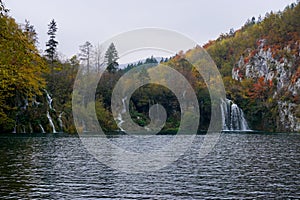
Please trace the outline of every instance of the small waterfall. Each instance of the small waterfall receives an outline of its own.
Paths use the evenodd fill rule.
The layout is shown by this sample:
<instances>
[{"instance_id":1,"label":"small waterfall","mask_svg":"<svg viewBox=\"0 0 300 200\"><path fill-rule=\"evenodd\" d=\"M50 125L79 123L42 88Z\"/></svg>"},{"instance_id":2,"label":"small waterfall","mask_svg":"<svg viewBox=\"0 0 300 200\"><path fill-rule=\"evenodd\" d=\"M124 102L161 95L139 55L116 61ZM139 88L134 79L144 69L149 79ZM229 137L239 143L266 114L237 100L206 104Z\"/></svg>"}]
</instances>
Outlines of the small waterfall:
<instances>
[{"instance_id":1,"label":"small waterfall","mask_svg":"<svg viewBox=\"0 0 300 200\"><path fill-rule=\"evenodd\" d=\"M44 89L44 90L46 94L46 99L50 110L55 110L52 105L52 102L53 100L47 90Z\"/></svg>"},{"instance_id":2,"label":"small waterfall","mask_svg":"<svg viewBox=\"0 0 300 200\"><path fill-rule=\"evenodd\" d=\"M117 125L120 129L120 130L124 132L125 131L121 126L124 122L124 120L122 118L121 113L119 113L117 118L115 119L119 120L119 123Z\"/></svg>"},{"instance_id":3,"label":"small waterfall","mask_svg":"<svg viewBox=\"0 0 300 200\"><path fill-rule=\"evenodd\" d=\"M123 98L122 101L123 108L121 112L122 114L126 113L126 106L125 101L127 100L127 96Z\"/></svg>"},{"instance_id":4,"label":"small waterfall","mask_svg":"<svg viewBox=\"0 0 300 200\"><path fill-rule=\"evenodd\" d=\"M29 127L30 133L33 133L33 129L31 123L29 123Z\"/></svg>"},{"instance_id":5,"label":"small waterfall","mask_svg":"<svg viewBox=\"0 0 300 200\"><path fill-rule=\"evenodd\" d=\"M16 122L13 130L12 133L17 133L17 124Z\"/></svg>"},{"instance_id":6,"label":"small waterfall","mask_svg":"<svg viewBox=\"0 0 300 200\"><path fill-rule=\"evenodd\" d=\"M226 100L222 100L221 105L222 122L224 131L248 131L252 130L250 129L246 120L244 116L244 114L241 108L239 108L237 104L233 103L234 102L228 99L224 99Z\"/></svg>"},{"instance_id":7,"label":"small waterfall","mask_svg":"<svg viewBox=\"0 0 300 200\"><path fill-rule=\"evenodd\" d=\"M39 126L41 129L42 133L45 133L45 131L42 125L40 123Z\"/></svg>"},{"instance_id":8,"label":"small waterfall","mask_svg":"<svg viewBox=\"0 0 300 200\"><path fill-rule=\"evenodd\" d=\"M47 111L47 117L49 121L51 128L52 126L52 131L53 133L57 133L55 129L55 127L51 117L49 113L49 111Z\"/></svg>"},{"instance_id":9,"label":"small waterfall","mask_svg":"<svg viewBox=\"0 0 300 200\"><path fill-rule=\"evenodd\" d=\"M126 113L126 105L125 101L127 100L127 96L126 95L123 99L122 97L122 102L123 108L121 112L122 113L119 113L117 118L115 119L119 121L117 124L117 125L120 129L120 130L124 132L125 131L121 126L125 121L123 120L122 115L122 114Z\"/></svg>"},{"instance_id":10,"label":"small waterfall","mask_svg":"<svg viewBox=\"0 0 300 200\"><path fill-rule=\"evenodd\" d=\"M58 120L60 128L60 131L63 131L63 124L62 119L61 119L64 112L61 112L59 115Z\"/></svg>"}]
</instances>

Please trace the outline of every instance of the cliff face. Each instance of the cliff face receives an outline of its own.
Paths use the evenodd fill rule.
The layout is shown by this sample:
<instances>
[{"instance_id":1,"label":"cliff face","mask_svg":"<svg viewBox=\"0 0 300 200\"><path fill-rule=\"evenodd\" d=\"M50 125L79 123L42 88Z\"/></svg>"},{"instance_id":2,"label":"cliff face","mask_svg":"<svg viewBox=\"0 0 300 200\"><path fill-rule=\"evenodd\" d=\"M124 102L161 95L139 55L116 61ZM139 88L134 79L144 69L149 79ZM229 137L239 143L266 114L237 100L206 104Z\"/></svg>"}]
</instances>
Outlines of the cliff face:
<instances>
[{"instance_id":1,"label":"cliff face","mask_svg":"<svg viewBox=\"0 0 300 200\"><path fill-rule=\"evenodd\" d=\"M272 92L268 98L271 98L277 103L269 109L276 110L277 114L276 123L277 126L276 131L285 131L300 132L300 107L299 103L300 89L300 69L299 65L300 49L300 45L297 41L292 45L287 46L279 50L275 50L270 47L268 47L266 38L258 41L257 49L247 52L249 54L245 57L241 56L237 64L232 70L232 78L239 81L243 81L245 79L251 79L255 81L262 79L264 83L271 86Z\"/></svg>"}]
</instances>

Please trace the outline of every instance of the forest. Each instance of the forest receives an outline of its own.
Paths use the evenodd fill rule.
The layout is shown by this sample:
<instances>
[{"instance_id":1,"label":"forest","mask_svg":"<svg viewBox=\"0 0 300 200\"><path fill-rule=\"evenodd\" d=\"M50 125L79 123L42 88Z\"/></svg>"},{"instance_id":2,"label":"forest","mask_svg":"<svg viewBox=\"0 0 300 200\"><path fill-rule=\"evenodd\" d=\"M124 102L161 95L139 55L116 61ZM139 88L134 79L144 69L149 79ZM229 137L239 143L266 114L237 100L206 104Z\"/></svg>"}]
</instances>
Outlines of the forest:
<instances>
[{"instance_id":1,"label":"forest","mask_svg":"<svg viewBox=\"0 0 300 200\"><path fill-rule=\"evenodd\" d=\"M160 63L167 65L178 71L189 80L197 96L201 113L199 124L199 131L205 131L208 127L212 113L210 96L206 84L186 58L191 57L198 51L197 47L186 52L179 52L171 58L163 58L159 60L150 55L146 60L130 64L122 69L118 64L118 50L112 42L108 49L103 50L96 44L92 44L88 41L79 47L79 54L65 60L60 58L57 51L57 46L64 41L57 41L56 34L59 29L59 23L53 19L48 25L48 40L44 53L37 50L38 36L33 25L28 20L21 24L9 15L9 11L0 0L0 132L30 133L51 132L77 133L72 116L72 96L74 82L78 73L99 73L105 65L107 68L99 81L95 96L95 108L99 123L105 132L109 133L120 130L111 112L111 97L114 86L125 73L133 69L141 70L142 77L136 77L140 80L149 78L148 74L152 68ZM236 30L231 29L228 33L221 34L216 40L212 40L203 46L215 62L222 76L228 98L234 101L244 110L245 116L251 129L276 132L282 131L293 132L300 132L300 7L300 3L293 3L285 8L282 12L271 12L262 17L249 19L240 29ZM167 112L167 120L162 132L169 133L176 132L180 124L180 107L175 95L165 87L153 84L148 84L135 91L130 100L130 114L134 122L142 126L149 124L149 107L157 103L163 105ZM79 71L80 66L85 66L85 72ZM146 65L146 68L139 68Z\"/></svg>"}]
</instances>

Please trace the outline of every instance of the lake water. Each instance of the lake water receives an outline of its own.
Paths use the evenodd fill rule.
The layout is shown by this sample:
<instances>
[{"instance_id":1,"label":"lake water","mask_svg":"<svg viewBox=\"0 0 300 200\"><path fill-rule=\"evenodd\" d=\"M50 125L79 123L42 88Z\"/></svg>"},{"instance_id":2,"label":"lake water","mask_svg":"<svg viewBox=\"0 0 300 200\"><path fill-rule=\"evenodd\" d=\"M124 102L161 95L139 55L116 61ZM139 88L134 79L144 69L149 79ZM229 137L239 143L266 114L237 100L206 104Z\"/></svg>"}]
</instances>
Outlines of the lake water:
<instances>
[{"instance_id":1,"label":"lake water","mask_svg":"<svg viewBox=\"0 0 300 200\"><path fill-rule=\"evenodd\" d=\"M193 150L198 148L204 135L197 135L192 148L172 164L158 171L148 173L130 174L114 170L98 162L83 146L79 138L60 134L33 135L29 137L25 135L0 135L0 195L2 199L96 199L100 198L135 199L221 199L251 199L255 198L264 199L285 199L300 198L300 134L283 134L222 134L215 148L203 159L198 158L198 152ZM112 141L126 146L127 135L110 139ZM154 136L160 141L172 139L173 136Z\"/></svg>"}]
</instances>

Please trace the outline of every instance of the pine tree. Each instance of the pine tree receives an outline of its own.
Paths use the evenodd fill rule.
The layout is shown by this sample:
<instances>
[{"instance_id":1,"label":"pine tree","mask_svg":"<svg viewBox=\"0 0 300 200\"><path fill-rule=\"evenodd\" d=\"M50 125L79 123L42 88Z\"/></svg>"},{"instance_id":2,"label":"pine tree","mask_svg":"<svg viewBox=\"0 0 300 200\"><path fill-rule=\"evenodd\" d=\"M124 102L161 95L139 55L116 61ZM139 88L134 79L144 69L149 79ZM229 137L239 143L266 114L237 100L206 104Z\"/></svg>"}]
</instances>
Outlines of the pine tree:
<instances>
[{"instance_id":1,"label":"pine tree","mask_svg":"<svg viewBox=\"0 0 300 200\"><path fill-rule=\"evenodd\" d=\"M119 59L117 50L116 49L114 44L112 43L111 43L105 54L105 63L106 63L108 67L107 68L108 72L112 73L116 72L118 65L119 65L117 61Z\"/></svg>"},{"instance_id":2,"label":"pine tree","mask_svg":"<svg viewBox=\"0 0 300 200\"><path fill-rule=\"evenodd\" d=\"M51 61L52 65L55 59L56 53L57 53L56 50L58 43L55 39L57 30L57 25L53 18L52 20L48 26L49 28L47 33L49 36L50 37L47 43L46 44L47 49L45 50L46 54L46 57Z\"/></svg>"}]
</instances>

